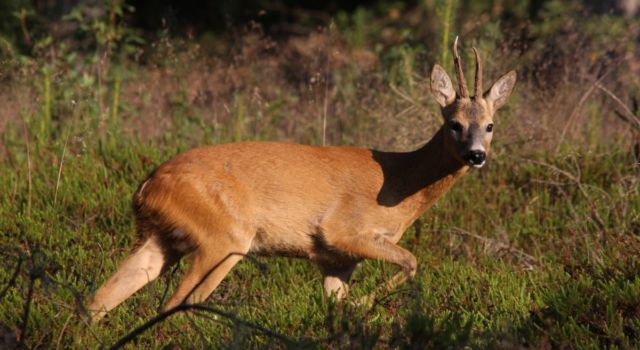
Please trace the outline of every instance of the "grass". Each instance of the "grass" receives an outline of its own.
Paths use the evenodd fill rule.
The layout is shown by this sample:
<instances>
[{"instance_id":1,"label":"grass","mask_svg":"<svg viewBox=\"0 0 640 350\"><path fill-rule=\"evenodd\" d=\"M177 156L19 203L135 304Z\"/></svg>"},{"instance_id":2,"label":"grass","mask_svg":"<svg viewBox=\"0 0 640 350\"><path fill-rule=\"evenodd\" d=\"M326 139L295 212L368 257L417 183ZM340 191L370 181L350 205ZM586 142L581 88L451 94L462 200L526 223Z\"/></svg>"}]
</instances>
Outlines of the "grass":
<instances>
[{"instance_id":1,"label":"grass","mask_svg":"<svg viewBox=\"0 0 640 350\"><path fill-rule=\"evenodd\" d=\"M370 50L374 30L362 24L369 14L360 11L352 26L310 36L304 41L292 41L273 51L267 38L245 33L230 59L203 59L195 48L164 37L146 64L107 57L72 55L62 47L55 63L42 56L17 64L16 75L0 97L18 91L12 120L2 126L0 156L0 301L0 347L53 348L108 348L154 318L185 270L184 262L115 309L98 325L89 326L82 317L85 302L127 254L135 239L130 199L140 180L167 158L196 145L247 140L282 140L313 144L354 144L386 149L410 149L429 138L441 121L428 93L427 68L435 61L415 45L406 44ZM573 65L560 66L572 80L542 86L535 81L559 66L533 73L539 52L528 51L519 62L516 53L498 53L500 39L487 30L477 47L491 47L497 58L487 59L486 81L513 67L525 72L507 106L496 116L496 137L487 167L470 173L407 231L400 243L419 258L417 278L394 291L382 292L372 309L359 308L324 297L318 268L305 261L282 258L245 259L237 265L205 304L189 312L175 313L135 336L129 348L519 348L634 348L640 339L640 204L638 167L629 151L627 126L617 123L612 111L638 88L624 69L608 71L600 83L622 98L614 103L597 89L585 94L599 72L570 73L584 64L561 55ZM393 275L397 268L377 261L365 261L353 276L349 300L356 300ZM571 49L598 53L605 39ZM452 28L447 28L436 41L445 40ZM459 7L449 0L441 6Z\"/></svg>"},{"instance_id":2,"label":"grass","mask_svg":"<svg viewBox=\"0 0 640 350\"><path fill-rule=\"evenodd\" d=\"M640 334L640 264L638 172L625 149L609 144L584 154L567 154L550 158L544 154L530 158L511 156L498 145L487 168L470 174L423 216L401 241L420 259L417 278L400 289L382 296L371 310L353 308L347 303L336 303L323 296L319 270L305 261L277 258L242 261L209 300L209 307L234 315L234 319L208 312L175 315L136 337L136 347L236 347L287 346L375 348L385 347L418 348L464 347L485 348L523 346L531 347L626 348L634 346ZM153 316L179 278L184 266L136 294L96 326L87 326L79 316L83 303L123 258L134 239L130 197L140 179L162 161L183 148L142 142L134 137L113 136L116 142L106 142L107 136L82 138L82 134L70 134L44 142L28 138L31 152L27 158L25 140L6 137L10 156L4 160L0 184L6 193L1 198L0 231L2 235L2 306L0 310L3 332L17 336L27 347L92 348L110 345ZM356 272L352 282L352 299L366 294L396 271L394 267L369 260ZM252 324L285 336L287 341L257 331Z\"/></svg>"}]
</instances>

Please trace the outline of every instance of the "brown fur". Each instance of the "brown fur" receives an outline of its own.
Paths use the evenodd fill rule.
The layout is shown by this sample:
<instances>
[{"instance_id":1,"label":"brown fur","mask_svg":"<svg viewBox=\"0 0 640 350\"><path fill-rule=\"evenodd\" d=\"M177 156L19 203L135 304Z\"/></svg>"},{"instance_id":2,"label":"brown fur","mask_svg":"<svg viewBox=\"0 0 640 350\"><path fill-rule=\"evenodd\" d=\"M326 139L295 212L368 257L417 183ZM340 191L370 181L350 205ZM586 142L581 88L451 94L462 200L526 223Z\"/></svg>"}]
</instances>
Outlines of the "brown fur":
<instances>
[{"instance_id":1,"label":"brown fur","mask_svg":"<svg viewBox=\"0 0 640 350\"><path fill-rule=\"evenodd\" d=\"M191 268L164 309L205 300L235 264L246 254L281 255L310 259L322 268L326 292L344 296L351 273L362 259L379 259L398 265L403 271L403 276L393 278L395 284L416 274L417 262L413 255L396 244L407 227L452 186L469 168L463 157L469 146L468 137L458 137L450 130L448 122L454 119L465 124L464 136L478 131L469 125L489 122L494 112L489 100L451 99L451 82L442 69L434 73L443 90L433 92L441 103L446 122L429 142L416 151L404 153L383 152L353 147L318 147L294 144L262 142L237 143L197 148L181 154L163 164L141 184L134 196L134 208L141 245L96 294L89 308L95 321L158 275L185 254L192 253Z\"/></svg>"}]
</instances>

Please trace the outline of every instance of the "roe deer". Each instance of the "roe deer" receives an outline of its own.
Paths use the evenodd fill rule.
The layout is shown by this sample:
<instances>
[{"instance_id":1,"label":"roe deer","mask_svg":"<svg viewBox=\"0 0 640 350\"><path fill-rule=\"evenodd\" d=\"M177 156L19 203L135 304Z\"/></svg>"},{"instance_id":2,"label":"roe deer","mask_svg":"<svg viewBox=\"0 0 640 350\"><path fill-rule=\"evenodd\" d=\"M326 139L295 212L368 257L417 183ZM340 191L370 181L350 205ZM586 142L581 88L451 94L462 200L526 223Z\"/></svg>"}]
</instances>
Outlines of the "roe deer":
<instances>
[{"instance_id":1,"label":"roe deer","mask_svg":"<svg viewBox=\"0 0 640 350\"><path fill-rule=\"evenodd\" d=\"M482 64L476 48L475 97L469 96L457 48L457 37L453 47L455 68L460 92L456 94L449 76L437 63L431 73L431 91L441 108L445 123L428 142L418 150L404 153L386 152L354 147L325 147L265 142L236 143L196 148L178 155L161 165L142 182L133 197L139 245L114 274L97 292L89 307L94 322L145 285L156 278L185 254L191 253L191 265L175 293L164 306L164 311L184 303L203 302L242 257L248 254L289 256L310 259L321 267L325 292L341 299L347 291L347 283L355 267L364 259L379 259L399 266L401 270L391 280L399 283L414 276L417 268L416 257L396 244L406 229L471 167L479 168L484 164L492 137L494 112L504 104L516 82L515 70L505 74L484 94L482 88Z\"/></svg>"}]
</instances>

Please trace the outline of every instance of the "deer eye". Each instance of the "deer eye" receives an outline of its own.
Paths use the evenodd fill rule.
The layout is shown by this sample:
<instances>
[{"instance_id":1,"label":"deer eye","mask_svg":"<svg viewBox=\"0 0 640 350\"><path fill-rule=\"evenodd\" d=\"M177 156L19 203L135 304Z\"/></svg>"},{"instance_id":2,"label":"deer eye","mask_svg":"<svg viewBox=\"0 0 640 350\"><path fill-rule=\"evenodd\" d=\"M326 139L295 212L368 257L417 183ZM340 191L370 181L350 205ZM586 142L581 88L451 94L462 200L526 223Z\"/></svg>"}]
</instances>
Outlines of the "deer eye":
<instances>
[{"instance_id":1,"label":"deer eye","mask_svg":"<svg viewBox=\"0 0 640 350\"><path fill-rule=\"evenodd\" d=\"M453 121L451 123L450 121L450 126L451 130L452 130L457 133L460 133L462 130L463 129L462 124L458 123L460 122Z\"/></svg>"},{"instance_id":2,"label":"deer eye","mask_svg":"<svg viewBox=\"0 0 640 350\"><path fill-rule=\"evenodd\" d=\"M493 123L491 123L487 125L486 130L488 132L492 132L494 124L493 126Z\"/></svg>"}]
</instances>

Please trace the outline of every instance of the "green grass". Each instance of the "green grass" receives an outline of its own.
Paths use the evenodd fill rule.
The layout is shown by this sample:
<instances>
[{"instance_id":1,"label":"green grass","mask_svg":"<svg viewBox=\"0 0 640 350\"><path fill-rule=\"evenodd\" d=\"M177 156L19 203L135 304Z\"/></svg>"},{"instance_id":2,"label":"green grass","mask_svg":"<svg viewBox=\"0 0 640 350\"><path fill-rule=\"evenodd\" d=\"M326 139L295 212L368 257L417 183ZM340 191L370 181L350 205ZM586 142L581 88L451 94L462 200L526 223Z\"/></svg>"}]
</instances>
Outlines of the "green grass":
<instances>
[{"instance_id":1,"label":"green grass","mask_svg":"<svg viewBox=\"0 0 640 350\"><path fill-rule=\"evenodd\" d=\"M640 335L640 265L638 173L626 151L613 144L584 154L570 154L549 159L543 154L530 160L511 156L497 145L494 156L485 170L471 172L405 234L401 243L419 258L419 271L415 280L382 297L371 310L352 308L349 303L335 303L323 296L319 270L308 262L281 258L245 260L237 266L209 300L208 306L236 315L236 321L217 314L176 314L137 337L135 346L155 348L171 344L180 347L206 347L289 346L375 348L432 348L542 346L581 348L633 347ZM3 332L20 335L27 347L90 348L109 346L154 315L179 278L184 266L142 290L108 315L105 321L90 327L78 316L84 302L126 254L134 239L130 197L139 182L155 166L179 150L161 143L143 143L132 137L91 137L61 132L69 137L51 138L49 142L30 141L28 159L26 142L12 133L5 135L9 157L2 162L0 210L2 304L0 310ZM369 260L353 275L351 300L366 294L395 272L395 267ZM269 336L237 320L243 320L286 336L290 342Z\"/></svg>"}]
</instances>

